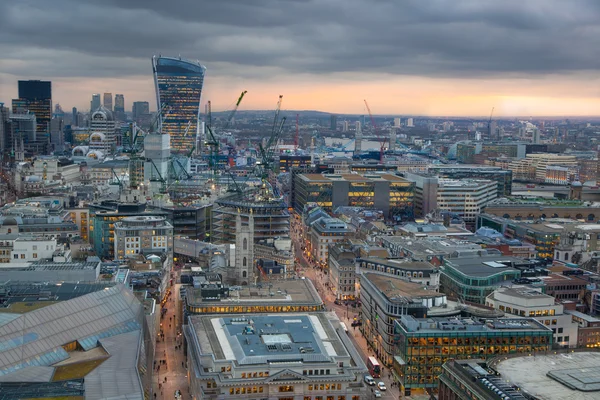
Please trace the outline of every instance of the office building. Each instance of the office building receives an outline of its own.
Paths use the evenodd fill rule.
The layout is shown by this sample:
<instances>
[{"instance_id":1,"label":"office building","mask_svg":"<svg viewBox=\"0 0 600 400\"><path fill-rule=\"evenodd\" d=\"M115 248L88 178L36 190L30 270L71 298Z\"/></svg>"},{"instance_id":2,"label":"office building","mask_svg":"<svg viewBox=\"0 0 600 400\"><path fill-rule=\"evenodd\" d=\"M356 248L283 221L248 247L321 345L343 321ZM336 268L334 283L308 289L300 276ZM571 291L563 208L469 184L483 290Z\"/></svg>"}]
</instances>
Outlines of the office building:
<instances>
[{"instance_id":1,"label":"office building","mask_svg":"<svg viewBox=\"0 0 600 400\"><path fill-rule=\"evenodd\" d=\"M60 200L48 197L39 197L19 200L14 204L8 204L0 209L0 225L5 234L17 233L35 235L43 235L53 238L64 238L78 236L80 230L75 223L70 220L70 214L64 208Z\"/></svg>"},{"instance_id":2,"label":"office building","mask_svg":"<svg viewBox=\"0 0 600 400\"><path fill-rule=\"evenodd\" d=\"M414 208L415 216L419 217L423 217L433 211L437 208L437 204L439 180L437 176L429 176L423 173L419 173L405 172L404 177L408 180L415 183Z\"/></svg>"},{"instance_id":3,"label":"office building","mask_svg":"<svg viewBox=\"0 0 600 400\"><path fill-rule=\"evenodd\" d=\"M80 262L74 261L54 261L52 257L48 260L42 260L16 263L1 265L0 272L0 282L35 282L39 283L50 282L95 282L99 278L101 261ZM60 259L60 255L64 253L64 250L55 250L56 259Z\"/></svg>"},{"instance_id":4,"label":"office building","mask_svg":"<svg viewBox=\"0 0 600 400\"><path fill-rule=\"evenodd\" d=\"M335 131L337 130L337 116L335 115L331 115L330 118L330 130Z\"/></svg>"},{"instance_id":5,"label":"office building","mask_svg":"<svg viewBox=\"0 0 600 400\"><path fill-rule=\"evenodd\" d=\"M520 264L526 268L533 264L529 261L507 256L503 256L494 252L488 255L484 249L473 255L469 254L462 256L445 258L443 264L440 268L442 273L440 281L444 292L460 300L480 304L485 304L487 296L503 284L510 283L521 276L521 270L515 267Z\"/></svg>"},{"instance_id":6,"label":"office building","mask_svg":"<svg viewBox=\"0 0 600 400\"><path fill-rule=\"evenodd\" d=\"M164 217L152 216L135 216L133 217L126 217L114 223L114 233L115 259L122 260L128 258L134 258L141 254L146 256L153 255L159 256L165 254L168 258L172 258L173 250L173 227Z\"/></svg>"},{"instance_id":7,"label":"office building","mask_svg":"<svg viewBox=\"0 0 600 400\"><path fill-rule=\"evenodd\" d=\"M565 312L572 316L572 321L578 324L577 338L577 347L596 348L600 347L600 319L578 311L569 310ZM596 292L593 301L597 303L598 301L597 294ZM597 307L596 305L592 311L597 316Z\"/></svg>"},{"instance_id":8,"label":"office building","mask_svg":"<svg viewBox=\"0 0 600 400\"><path fill-rule=\"evenodd\" d=\"M413 118L407 118L407 122L406 126L409 127L414 127L413 120Z\"/></svg>"},{"instance_id":9,"label":"office building","mask_svg":"<svg viewBox=\"0 0 600 400\"><path fill-rule=\"evenodd\" d=\"M396 221L413 218L414 183L399 176L386 173L366 173L362 174L296 174L293 191L296 192L293 196L295 203L292 205L296 212L301 214L308 203L315 203L329 211L341 206L361 207L371 209L381 210L387 218Z\"/></svg>"},{"instance_id":10,"label":"office building","mask_svg":"<svg viewBox=\"0 0 600 400\"><path fill-rule=\"evenodd\" d=\"M92 96L92 98L90 106L90 113L92 113L98 109L102 105L100 95L99 93L94 93Z\"/></svg>"},{"instance_id":11,"label":"office building","mask_svg":"<svg viewBox=\"0 0 600 400\"><path fill-rule=\"evenodd\" d=\"M50 141L53 149L57 152L64 152L64 147L65 140L64 131L65 127L64 118L56 116L51 119L50 125Z\"/></svg>"},{"instance_id":12,"label":"office building","mask_svg":"<svg viewBox=\"0 0 600 400\"><path fill-rule=\"evenodd\" d=\"M104 201L96 203L89 204L90 220L90 243L99 258L115 260L115 247L114 243L115 237L115 223L127 217L147 216L152 217L164 217L167 213L157 210L146 210L146 205L137 203L123 203L115 201Z\"/></svg>"},{"instance_id":13,"label":"office building","mask_svg":"<svg viewBox=\"0 0 600 400\"><path fill-rule=\"evenodd\" d=\"M37 124L35 115L28 112L26 113L10 114L9 118L10 122L10 131L11 151L14 155L16 162L24 161L27 152L27 157L33 156L35 154L46 154L47 143L39 139L37 132Z\"/></svg>"},{"instance_id":14,"label":"office building","mask_svg":"<svg viewBox=\"0 0 600 400\"><path fill-rule=\"evenodd\" d=\"M573 352L569 351L567 355L563 352L544 354L537 353L533 358L524 353L521 357L501 358L491 365L502 380L518 388L528 399L561 400L565 399L578 400L595 399L600 395L596 371L600 362L600 353L594 352Z\"/></svg>"},{"instance_id":15,"label":"office building","mask_svg":"<svg viewBox=\"0 0 600 400\"><path fill-rule=\"evenodd\" d=\"M337 317L332 313L304 313L278 316L261 314L255 314L238 317L192 316L184 331L188 344L187 357L189 365L190 390L192 397L206 399L272 398L285 399L314 399L361 400L367 397L367 388L363 381L367 369Z\"/></svg>"},{"instance_id":16,"label":"office building","mask_svg":"<svg viewBox=\"0 0 600 400\"><path fill-rule=\"evenodd\" d=\"M385 366L393 365L394 350L394 321L402 315L411 315L418 318L422 318L430 314L435 314L436 310L441 311L443 315L457 315L457 311L446 307L447 303L446 295L438 292L432 287L409 281L409 278L402 278L379 272L368 272L362 271L360 275L360 286L361 314L362 323L360 329L367 342Z\"/></svg>"},{"instance_id":17,"label":"office building","mask_svg":"<svg viewBox=\"0 0 600 400\"><path fill-rule=\"evenodd\" d=\"M355 260L359 252L357 248L353 245L351 240L340 241L329 247L328 261L327 263L329 271L328 276L329 286L338 301L356 300L358 293L358 287L359 283L357 279Z\"/></svg>"},{"instance_id":18,"label":"office building","mask_svg":"<svg viewBox=\"0 0 600 400\"><path fill-rule=\"evenodd\" d=\"M152 59L158 110L164 105L168 108L168 113L161 116L161 133L170 135L172 152L186 153L197 144L197 131L199 127L198 123L201 111L200 103L206 68L197 61L192 61L179 58L172 58L159 56ZM186 136L186 129L191 121L191 126Z\"/></svg>"},{"instance_id":19,"label":"office building","mask_svg":"<svg viewBox=\"0 0 600 400\"><path fill-rule=\"evenodd\" d=\"M553 333L553 342L555 346L562 347L577 347L578 323L574 322L571 315L565 313L564 304L557 304L554 297L543 293L539 290L527 287L520 287L502 287L498 288L486 298L486 305L505 312L507 316L511 314L517 316L532 318L549 327Z\"/></svg>"},{"instance_id":20,"label":"office building","mask_svg":"<svg viewBox=\"0 0 600 400\"><path fill-rule=\"evenodd\" d=\"M320 296L309 279L279 280L271 288L269 284L251 284L232 290L222 282L221 278L218 274L210 273L203 273L197 280L196 287L188 287L186 291L185 305L187 314L233 314L266 313L287 313L323 311L325 306Z\"/></svg>"},{"instance_id":21,"label":"office building","mask_svg":"<svg viewBox=\"0 0 600 400\"><path fill-rule=\"evenodd\" d=\"M394 125L392 126L396 127L400 127L401 125L401 118L399 117L395 117L394 120Z\"/></svg>"},{"instance_id":22,"label":"office building","mask_svg":"<svg viewBox=\"0 0 600 400\"><path fill-rule=\"evenodd\" d=\"M524 159L514 160L509 164L509 168L513 173L513 178L522 180L539 182L541 183L546 181L547 171L547 167L552 166L559 166L569 168L576 170L578 165L577 157L570 155L561 155L546 153L536 153L534 154L527 154Z\"/></svg>"},{"instance_id":23,"label":"office building","mask_svg":"<svg viewBox=\"0 0 600 400\"><path fill-rule=\"evenodd\" d=\"M496 167L477 165L440 165L430 164L427 169L430 174L443 178L459 180L466 179L479 179L496 181L498 185L498 198L511 195L512 187L512 171L503 169Z\"/></svg>"},{"instance_id":24,"label":"office building","mask_svg":"<svg viewBox=\"0 0 600 400\"><path fill-rule=\"evenodd\" d=\"M437 388L439 376L442 372L442 365L452 359L482 358L489 359L502 355L543 353L551 349L553 344L552 331L544 325L533 319L525 318L503 318L487 319L465 318L418 318L408 315L403 315L394 321L396 350L394 361L394 367L400 375L400 384L406 396L430 388Z\"/></svg>"},{"instance_id":25,"label":"office building","mask_svg":"<svg viewBox=\"0 0 600 400\"><path fill-rule=\"evenodd\" d=\"M136 120L150 113L149 108L149 103L145 101L137 101L133 103L132 110L132 115L134 120Z\"/></svg>"},{"instance_id":26,"label":"office building","mask_svg":"<svg viewBox=\"0 0 600 400\"><path fill-rule=\"evenodd\" d=\"M438 400L454 400L467 399L486 400L490 399L507 400L529 400L521 390L509 381L489 370L485 360L483 359L468 359L466 360L450 360L442 365L442 373L439 378Z\"/></svg>"},{"instance_id":27,"label":"office building","mask_svg":"<svg viewBox=\"0 0 600 400\"><path fill-rule=\"evenodd\" d=\"M4 106L4 103L0 103L0 153L4 156L9 154L12 147L11 138L10 116L10 112L9 108Z\"/></svg>"},{"instance_id":28,"label":"office building","mask_svg":"<svg viewBox=\"0 0 600 400\"><path fill-rule=\"evenodd\" d=\"M159 205L150 205L148 209L154 209L159 210L165 213L166 218L173 226L175 236L184 236L193 239L204 240L210 236L212 208L212 204L169 205L167 204L161 204Z\"/></svg>"},{"instance_id":29,"label":"office building","mask_svg":"<svg viewBox=\"0 0 600 400\"><path fill-rule=\"evenodd\" d=\"M13 113L30 113L36 115L36 129L39 141L47 143L50 139L50 123L52 116L52 93L51 82L47 81L31 80L27 81L18 81L18 89L19 99L13 99L12 106Z\"/></svg>"},{"instance_id":30,"label":"office building","mask_svg":"<svg viewBox=\"0 0 600 400\"><path fill-rule=\"evenodd\" d=\"M327 265L329 250L329 245L343 240L353 234L353 230L349 228L347 224L337 218L321 217L310 225L310 234L309 245L307 248L308 254L324 267Z\"/></svg>"},{"instance_id":31,"label":"office building","mask_svg":"<svg viewBox=\"0 0 600 400\"><path fill-rule=\"evenodd\" d=\"M117 144L119 131L116 125L113 114L110 110L102 106L101 106L92 113L90 123L89 149L93 151L99 151L104 156L112 154L115 149Z\"/></svg>"},{"instance_id":32,"label":"office building","mask_svg":"<svg viewBox=\"0 0 600 400\"><path fill-rule=\"evenodd\" d=\"M103 107L112 112L113 110L113 100L112 93L104 93L103 96Z\"/></svg>"},{"instance_id":33,"label":"office building","mask_svg":"<svg viewBox=\"0 0 600 400\"><path fill-rule=\"evenodd\" d=\"M461 180L441 179L438 181L437 198L437 208L442 211L445 211L458 216L467 224L474 226L476 222L477 217L490 202L497 198L497 183L493 181L487 180L465 179Z\"/></svg>"},{"instance_id":34,"label":"office building","mask_svg":"<svg viewBox=\"0 0 600 400\"><path fill-rule=\"evenodd\" d=\"M436 291L439 289L440 279L440 272L439 267L434 265L427 261L419 261L406 258L402 259L388 259L371 256L362 256L356 259L356 263L360 270L364 273L368 271L374 271L384 273L404 279L408 280L411 282L420 284Z\"/></svg>"},{"instance_id":35,"label":"office building","mask_svg":"<svg viewBox=\"0 0 600 400\"><path fill-rule=\"evenodd\" d=\"M299 168L301 169L310 167L311 163L311 155L283 154L279 156L279 164L280 172L291 172L293 168Z\"/></svg>"},{"instance_id":36,"label":"office building","mask_svg":"<svg viewBox=\"0 0 600 400\"><path fill-rule=\"evenodd\" d=\"M37 398L69 398L102 399L113 398L144 399L144 393L149 393L153 383L152 376L155 337L152 312L157 307L151 299L142 304L131 291L122 285L94 287L78 283L80 293L89 293L78 297L76 288L68 284L62 284L59 291L66 300L62 302L56 294L53 302L35 302L38 308L22 314L10 313L0 321L0 341L3 345L0 360L0 395L6 399ZM43 290L31 291L30 298L48 297L57 291L55 285L47 285ZM22 290L30 289L13 286L8 288L9 293L16 295ZM67 286L71 291L65 294Z\"/></svg>"},{"instance_id":37,"label":"office building","mask_svg":"<svg viewBox=\"0 0 600 400\"><path fill-rule=\"evenodd\" d=\"M115 116L118 120L123 121L126 119L125 110L125 106L124 95L122 94L115 94L114 108L114 112Z\"/></svg>"}]
</instances>

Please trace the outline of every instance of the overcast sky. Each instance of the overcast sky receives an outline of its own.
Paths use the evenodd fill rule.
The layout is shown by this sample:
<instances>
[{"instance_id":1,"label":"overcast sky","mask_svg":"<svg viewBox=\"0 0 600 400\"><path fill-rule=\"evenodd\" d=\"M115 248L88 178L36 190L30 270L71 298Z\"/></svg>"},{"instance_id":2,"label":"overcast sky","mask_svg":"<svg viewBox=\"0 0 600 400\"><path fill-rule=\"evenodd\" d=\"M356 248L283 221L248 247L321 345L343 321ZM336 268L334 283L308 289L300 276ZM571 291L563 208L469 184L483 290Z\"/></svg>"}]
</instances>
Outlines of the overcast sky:
<instances>
[{"instance_id":1,"label":"overcast sky","mask_svg":"<svg viewBox=\"0 0 600 400\"><path fill-rule=\"evenodd\" d=\"M8 102L17 95L17 79L44 79L53 81L53 100L67 110L74 106L86 110L93 92L124 93L127 110L135 100L147 100L156 108L150 58L154 53L200 60L207 68L203 102L210 99L215 109L230 108L242 90L249 90L241 109L274 109L279 93L284 95L283 109L312 109L340 113L365 113L363 99L367 99L374 114L487 115L494 106L498 115L600 115L600 0L168 0L16 0L0 2L0 101Z\"/></svg>"}]
</instances>

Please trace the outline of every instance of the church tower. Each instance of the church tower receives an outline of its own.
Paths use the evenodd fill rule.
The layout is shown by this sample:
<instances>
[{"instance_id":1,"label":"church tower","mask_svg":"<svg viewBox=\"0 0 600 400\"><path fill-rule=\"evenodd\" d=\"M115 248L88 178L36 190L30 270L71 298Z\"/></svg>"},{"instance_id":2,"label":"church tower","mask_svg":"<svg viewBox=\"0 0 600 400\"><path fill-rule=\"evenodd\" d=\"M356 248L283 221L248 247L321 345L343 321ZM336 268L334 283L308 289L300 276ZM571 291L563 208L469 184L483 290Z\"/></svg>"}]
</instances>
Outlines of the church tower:
<instances>
[{"instance_id":1,"label":"church tower","mask_svg":"<svg viewBox=\"0 0 600 400\"><path fill-rule=\"evenodd\" d=\"M254 217L251 211L247 224L242 222L240 210L239 209L236 218L236 237L235 260L234 276L232 277L234 282L239 285L246 285L254 283L255 268L254 267Z\"/></svg>"}]
</instances>

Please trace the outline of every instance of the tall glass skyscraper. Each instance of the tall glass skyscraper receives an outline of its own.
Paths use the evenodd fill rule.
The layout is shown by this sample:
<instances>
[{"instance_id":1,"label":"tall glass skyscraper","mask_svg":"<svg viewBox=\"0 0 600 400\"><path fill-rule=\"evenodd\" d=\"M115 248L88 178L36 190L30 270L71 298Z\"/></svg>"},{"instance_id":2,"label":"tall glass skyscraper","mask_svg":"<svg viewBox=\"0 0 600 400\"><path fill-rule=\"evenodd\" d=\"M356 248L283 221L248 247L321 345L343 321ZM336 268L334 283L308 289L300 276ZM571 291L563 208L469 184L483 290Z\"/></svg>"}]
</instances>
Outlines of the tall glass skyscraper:
<instances>
[{"instance_id":1,"label":"tall glass skyscraper","mask_svg":"<svg viewBox=\"0 0 600 400\"><path fill-rule=\"evenodd\" d=\"M18 81L18 90L19 98L12 101L13 113L22 113L28 111L36 116L37 126L37 137L43 141L49 142L50 134L50 122L52 118L52 93L50 81L30 80L26 81Z\"/></svg>"},{"instance_id":2,"label":"tall glass skyscraper","mask_svg":"<svg viewBox=\"0 0 600 400\"><path fill-rule=\"evenodd\" d=\"M168 113L161 118L161 124L162 134L170 134L171 151L177 153L187 153L196 145L201 95L206 68L198 62L177 58L159 56L152 59L158 110L164 103L168 108ZM190 120L191 125L187 135L184 134Z\"/></svg>"}]
</instances>

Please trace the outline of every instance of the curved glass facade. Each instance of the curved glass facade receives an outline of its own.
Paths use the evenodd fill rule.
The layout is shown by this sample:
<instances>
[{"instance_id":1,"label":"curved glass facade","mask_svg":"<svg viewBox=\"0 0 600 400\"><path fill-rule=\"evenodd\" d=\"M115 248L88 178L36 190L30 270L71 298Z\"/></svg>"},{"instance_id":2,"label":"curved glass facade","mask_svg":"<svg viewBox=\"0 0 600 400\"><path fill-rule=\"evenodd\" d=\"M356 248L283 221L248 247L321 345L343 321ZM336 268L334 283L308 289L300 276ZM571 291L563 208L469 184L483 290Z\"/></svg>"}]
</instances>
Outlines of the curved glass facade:
<instances>
[{"instance_id":1,"label":"curved glass facade","mask_svg":"<svg viewBox=\"0 0 600 400\"><path fill-rule=\"evenodd\" d=\"M172 152L181 153L188 153L196 143L196 136L198 119L200 112L200 102L206 68L198 62L191 61L179 58L159 57L152 58L158 109L160 109L162 104L166 104L168 108L168 113L162 117L162 134L170 134L170 139ZM186 136L185 132L190 120L192 123Z\"/></svg>"}]
</instances>

